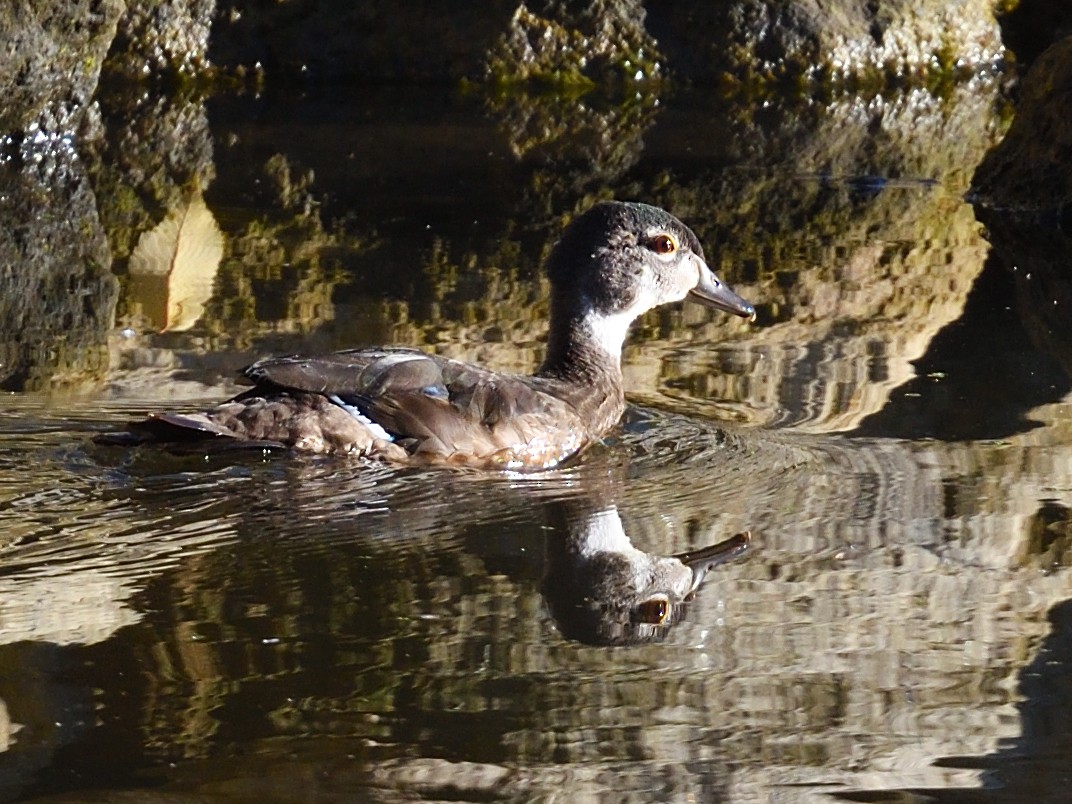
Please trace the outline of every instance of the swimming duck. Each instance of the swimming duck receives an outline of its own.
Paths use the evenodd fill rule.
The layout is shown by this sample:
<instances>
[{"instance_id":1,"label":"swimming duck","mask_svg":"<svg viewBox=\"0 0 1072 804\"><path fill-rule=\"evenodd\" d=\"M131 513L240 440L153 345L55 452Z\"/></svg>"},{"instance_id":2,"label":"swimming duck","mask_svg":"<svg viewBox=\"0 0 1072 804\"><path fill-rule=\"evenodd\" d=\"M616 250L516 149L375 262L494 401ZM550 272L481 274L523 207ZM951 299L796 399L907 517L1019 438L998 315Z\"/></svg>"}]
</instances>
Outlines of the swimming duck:
<instances>
[{"instance_id":1,"label":"swimming duck","mask_svg":"<svg viewBox=\"0 0 1072 804\"><path fill-rule=\"evenodd\" d=\"M549 338L545 360L534 376L507 375L455 360L401 347L358 349L312 357L291 356L262 359L242 371L253 387L227 402L201 413L156 413L129 426L129 433L98 439L110 443L221 441L236 446L282 446L315 452L366 456L404 464L448 464L516 471L551 469L612 430L625 410L620 354L629 325L641 314L657 306L687 298L751 320L755 308L722 283L707 266L698 238L686 225L662 209L634 202L603 202L573 220L551 252L547 268L552 291Z\"/></svg>"}]
</instances>

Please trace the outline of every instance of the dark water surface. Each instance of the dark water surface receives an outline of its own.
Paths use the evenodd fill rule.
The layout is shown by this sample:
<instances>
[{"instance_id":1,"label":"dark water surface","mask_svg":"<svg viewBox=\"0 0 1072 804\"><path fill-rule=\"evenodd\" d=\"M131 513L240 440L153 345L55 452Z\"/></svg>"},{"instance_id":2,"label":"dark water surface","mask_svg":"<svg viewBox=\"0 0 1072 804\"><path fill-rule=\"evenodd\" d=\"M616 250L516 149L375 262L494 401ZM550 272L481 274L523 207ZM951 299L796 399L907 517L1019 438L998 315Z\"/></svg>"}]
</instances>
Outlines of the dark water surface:
<instances>
[{"instance_id":1,"label":"dark water surface","mask_svg":"<svg viewBox=\"0 0 1072 804\"><path fill-rule=\"evenodd\" d=\"M1072 777L1072 398L1067 247L1059 233L991 230L992 245L962 196L975 163L1002 132L993 88L984 84L939 100L926 95L742 111L691 95L653 102L529 101L402 93L215 100L188 113L204 120L211 169L144 224L120 224L106 165L88 164L120 287L106 340L75 349L60 332L41 337L42 360L0 410L0 799L84 801L913 801L1060 801ZM658 310L637 324L623 360L633 406L620 433L566 469L534 477L409 470L297 455L181 456L95 447L89 438L147 409L201 404L234 392L233 370L261 354L401 342L511 370L530 371L541 357L547 291L537 266L569 214L608 194L665 205L695 227L713 264L761 313L753 326L692 307ZM629 584L579 559L600 544L632 542L638 564L690 552L750 530L750 551L712 570L684 608L628 613Z\"/></svg>"}]
</instances>

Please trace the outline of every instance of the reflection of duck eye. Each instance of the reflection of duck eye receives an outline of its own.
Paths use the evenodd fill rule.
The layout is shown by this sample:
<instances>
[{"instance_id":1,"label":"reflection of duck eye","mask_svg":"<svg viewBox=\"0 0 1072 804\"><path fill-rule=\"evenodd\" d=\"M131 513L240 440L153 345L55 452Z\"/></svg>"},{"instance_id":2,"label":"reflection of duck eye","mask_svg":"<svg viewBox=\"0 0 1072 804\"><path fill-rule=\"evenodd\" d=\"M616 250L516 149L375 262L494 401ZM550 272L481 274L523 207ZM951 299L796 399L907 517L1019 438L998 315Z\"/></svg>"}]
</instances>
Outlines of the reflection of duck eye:
<instances>
[{"instance_id":1,"label":"reflection of duck eye","mask_svg":"<svg viewBox=\"0 0 1072 804\"><path fill-rule=\"evenodd\" d=\"M634 610L634 621L639 623L656 624L656 625L664 623L669 615L670 611L670 606L669 601L662 599L654 599L638 604Z\"/></svg>"},{"instance_id":2,"label":"reflection of duck eye","mask_svg":"<svg viewBox=\"0 0 1072 804\"><path fill-rule=\"evenodd\" d=\"M661 234L654 237L650 242L650 246L652 250L661 255L666 255L671 254L677 250L677 245L673 238L666 234Z\"/></svg>"}]
</instances>

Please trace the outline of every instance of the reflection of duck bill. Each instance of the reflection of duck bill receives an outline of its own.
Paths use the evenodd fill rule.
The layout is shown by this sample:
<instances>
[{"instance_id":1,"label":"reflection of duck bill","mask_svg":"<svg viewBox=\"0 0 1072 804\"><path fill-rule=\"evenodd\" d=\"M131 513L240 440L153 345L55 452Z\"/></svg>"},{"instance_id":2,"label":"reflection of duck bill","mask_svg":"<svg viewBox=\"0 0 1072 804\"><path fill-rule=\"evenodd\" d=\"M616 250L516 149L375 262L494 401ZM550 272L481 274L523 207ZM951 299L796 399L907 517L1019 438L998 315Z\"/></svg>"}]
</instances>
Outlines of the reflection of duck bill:
<instances>
[{"instance_id":1,"label":"reflection of duck bill","mask_svg":"<svg viewBox=\"0 0 1072 804\"><path fill-rule=\"evenodd\" d=\"M558 525L549 532L542 590L550 613L563 637L595 645L629 645L662 640L685 613L691 598L710 569L731 560L748 550L751 536L743 532L719 543L671 557L647 552L632 546L615 505L598 508L593 500L576 511L577 499L551 505L551 519Z\"/></svg>"},{"instance_id":2,"label":"reflection of duck bill","mask_svg":"<svg viewBox=\"0 0 1072 804\"><path fill-rule=\"evenodd\" d=\"M735 535L714 545L674 556L693 571L693 578L690 593L697 589L708 571L735 558L748 550L751 543L751 533L746 531Z\"/></svg>"}]
</instances>

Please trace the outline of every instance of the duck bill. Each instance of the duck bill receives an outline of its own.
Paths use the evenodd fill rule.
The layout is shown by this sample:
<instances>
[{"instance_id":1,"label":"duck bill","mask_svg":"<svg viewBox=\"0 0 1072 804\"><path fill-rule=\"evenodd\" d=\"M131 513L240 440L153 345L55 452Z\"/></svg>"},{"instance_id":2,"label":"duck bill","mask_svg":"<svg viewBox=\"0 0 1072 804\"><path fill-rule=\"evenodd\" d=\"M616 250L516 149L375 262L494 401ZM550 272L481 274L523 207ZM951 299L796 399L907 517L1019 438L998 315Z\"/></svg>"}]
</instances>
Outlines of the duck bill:
<instances>
[{"instance_id":1,"label":"duck bill","mask_svg":"<svg viewBox=\"0 0 1072 804\"><path fill-rule=\"evenodd\" d=\"M699 280L697 284L689 293L689 298L710 307L751 320L755 320L755 308L732 290L715 275L701 258L693 256L698 268Z\"/></svg>"},{"instance_id":2,"label":"duck bill","mask_svg":"<svg viewBox=\"0 0 1072 804\"><path fill-rule=\"evenodd\" d=\"M735 558L748 550L751 542L751 535L748 531L735 535L715 545L675 556L679 560L691 569L693 575L690 593L699 587L708 571Z\"/></svg>"}]
</instances>

